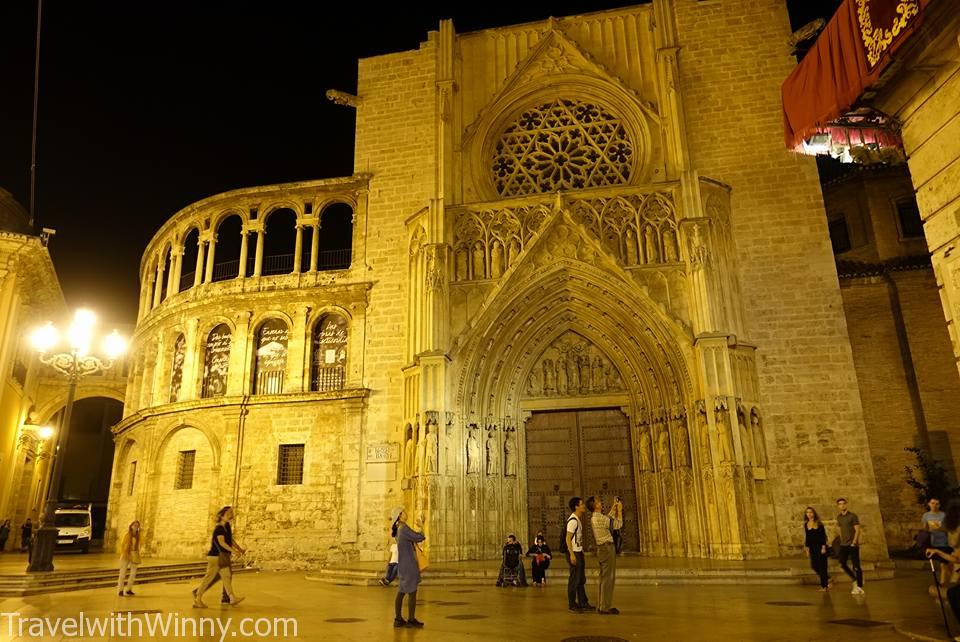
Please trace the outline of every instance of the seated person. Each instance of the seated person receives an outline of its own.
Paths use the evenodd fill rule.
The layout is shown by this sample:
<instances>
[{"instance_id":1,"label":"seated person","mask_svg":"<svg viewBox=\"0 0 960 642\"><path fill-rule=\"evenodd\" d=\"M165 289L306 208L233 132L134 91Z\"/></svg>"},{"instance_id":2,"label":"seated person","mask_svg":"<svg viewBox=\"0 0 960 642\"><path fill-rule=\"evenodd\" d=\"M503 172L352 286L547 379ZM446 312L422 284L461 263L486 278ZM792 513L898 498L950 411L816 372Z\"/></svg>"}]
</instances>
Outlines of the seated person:
<instances>
[{"instance_id":1,"label":"seated person","mask_svg":"<svg viewBox=\"0 0 960 642\"><path fill-rule=\"evenodd\" d=\"M536 535L534 543L527 552L526 556L532 558L533 585L538 586L543 586L546 584L545 577L545 572L549 568L552 557L551 551L549 547L546 543L542 531Z\"/></svg>"},{"instance_id":2,"label":"seated person","mask_svg":"<svg viewBox=\"0 0 960 642\"><path fill-rule=\"evenodd\" d=\"M515 578L518 586L527 586L524 569L522 562L522 557L523 551L522 547L516 539L515 535L509 534L503 549L503 557L497 582L497 586L501 586L506 582L513 582Z\"/></svg>"}]
</instances>

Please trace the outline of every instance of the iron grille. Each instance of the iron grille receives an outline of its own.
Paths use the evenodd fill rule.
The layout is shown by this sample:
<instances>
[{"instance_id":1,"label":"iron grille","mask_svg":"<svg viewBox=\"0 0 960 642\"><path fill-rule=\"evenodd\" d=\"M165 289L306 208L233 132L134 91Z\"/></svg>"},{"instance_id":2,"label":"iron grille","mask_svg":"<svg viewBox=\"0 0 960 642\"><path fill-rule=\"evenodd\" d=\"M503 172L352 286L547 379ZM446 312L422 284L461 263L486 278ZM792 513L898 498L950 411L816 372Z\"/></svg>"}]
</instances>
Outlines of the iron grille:
<instances>
[{"instance_id":1,"label":"iron grille","mask_svg":"<svg viewBox=\"0 0 960 642\"><path fill-rule=\"evenodd\" d=\"M277 485L298 485L303 483L304 444L284 444L279 447L278 471L277 480Z\"/></svg>"},{"instance_id":2,"label":"iron grille","mask_svg":"<svg viewBox=\"0 0 960 642\"><path fill-rule=\"evenodd\" d=\"M191 489L192 485L194 472L196 451L193 450L179 452L175 483L175 489Z\"/></svg>"}]
</instances>

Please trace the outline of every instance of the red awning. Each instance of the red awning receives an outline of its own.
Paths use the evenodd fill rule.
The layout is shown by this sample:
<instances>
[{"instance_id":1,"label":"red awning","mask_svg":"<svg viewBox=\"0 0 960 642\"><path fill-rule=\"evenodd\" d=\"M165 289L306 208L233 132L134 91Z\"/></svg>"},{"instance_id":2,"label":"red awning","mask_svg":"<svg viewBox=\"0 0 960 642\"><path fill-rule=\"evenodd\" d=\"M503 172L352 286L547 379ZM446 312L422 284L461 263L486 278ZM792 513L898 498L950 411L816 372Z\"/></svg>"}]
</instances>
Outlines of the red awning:
<instances>
[{"instance_id":1,"label":"red awning","mask_svg":"<svg viewBox=\"0 0 960 642\"><path fill-rule=\"evenodd\" d=\"M919 25L922 10L931 0L844 0L811 49L782 85L782 96L786 144L789 149L804 152L803 141L832 127L836 128L838 119L850 112L851 108L867 87L874 83L891 61L891 56Z\"/></svg>"}]
</instances>

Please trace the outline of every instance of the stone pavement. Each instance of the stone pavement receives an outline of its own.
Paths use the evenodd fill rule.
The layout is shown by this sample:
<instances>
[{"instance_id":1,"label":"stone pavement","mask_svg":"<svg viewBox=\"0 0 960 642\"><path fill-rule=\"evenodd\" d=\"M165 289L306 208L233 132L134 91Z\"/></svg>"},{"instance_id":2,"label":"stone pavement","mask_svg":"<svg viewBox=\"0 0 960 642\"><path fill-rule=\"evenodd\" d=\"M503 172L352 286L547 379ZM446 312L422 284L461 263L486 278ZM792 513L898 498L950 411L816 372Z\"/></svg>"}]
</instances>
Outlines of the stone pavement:
<instances>
[{"instance_id":1,"label":"stone pavement","mask_svg":"<svg viewBox=\"0 0 960 642\"><path fill-rule=\"evenodd\" d=\"M394 588L339 586L306 580L302 572L260 572L238 576L237 591L248 599L238 607L218 607L218 590L207 594L209 609L198 611L190 608L190 581L150 584L137 587L137 597L119 598L110 588L0 600L0 612L15 612L24 617L91 617L109 618L114 612L141 611L133 619L174 616L216 618L217 624L231 627L224 639L242 639L240 618L297 618L298 640L349 640L390 639L402 642L465 640L540 640L557 642L577 636L605 636L627 640L742 640L777 641L833 640L845 642L907 639L898 630L944 639L938 606L925 594L930 574L917 571L898 572L898 579L868 582L864 599L849 595L849 582L838 580L835 590L823 595L810 586L629 586L617 588L615 603L624 613L619 616L577 615L566 612L564 574L554 572L547 588L421 587L417 616L427 624L423 630L392 629ZM61 640L71 638L54 635L19 637L14 618L1 616L0 641L27 639ZM205 635L157 636L152 639L220 640L210 621ZM146 636L124 637L117 635L87 636L85 640L150 639ZM243 624L266 631L266 621ZM594 602L596 586L591 583L587 588Z\"/></svg>"}]
</instances>

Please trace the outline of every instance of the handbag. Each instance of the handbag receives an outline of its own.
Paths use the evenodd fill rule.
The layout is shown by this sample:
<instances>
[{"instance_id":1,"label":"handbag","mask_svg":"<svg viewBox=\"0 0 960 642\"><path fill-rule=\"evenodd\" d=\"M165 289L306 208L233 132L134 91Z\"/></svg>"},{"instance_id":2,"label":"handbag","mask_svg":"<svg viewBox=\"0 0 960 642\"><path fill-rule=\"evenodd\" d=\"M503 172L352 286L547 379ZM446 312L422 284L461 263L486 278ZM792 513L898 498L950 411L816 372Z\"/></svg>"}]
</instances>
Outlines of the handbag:
<instances>
[{"instance_id":1,"label":"handbag","mask_svg":"<svg viewBox=\"0 0 960 642\"><path fill-rule=\"evenodd\" d=\"M429 564L428 559L426 553L422 549L419 544L415 544L414 549L416 557L419 570L422 571L428 568Z\"/></svg>"},{"instance_id":2,"label":"handbag","mask_svg":"<svg viewBox=\"0 0 960 642\"><path fill-rule=\"evenodd\" d=\"M231 565L231 552L223 550L217 541L218 557L218 568L222 569L225 568L229 568Z\"/></svg>"},{"instance_id":3,"label":"handbag","mask_svg":"<svg viewBox=\"0 0 960 642\"><path fill-rule=\"evenodd\" d=\"M141 556L139 551L134 549L130 551L129 556L129 561L133 564L140 565L142 562Z\"/></svg>"}]
</instances>

